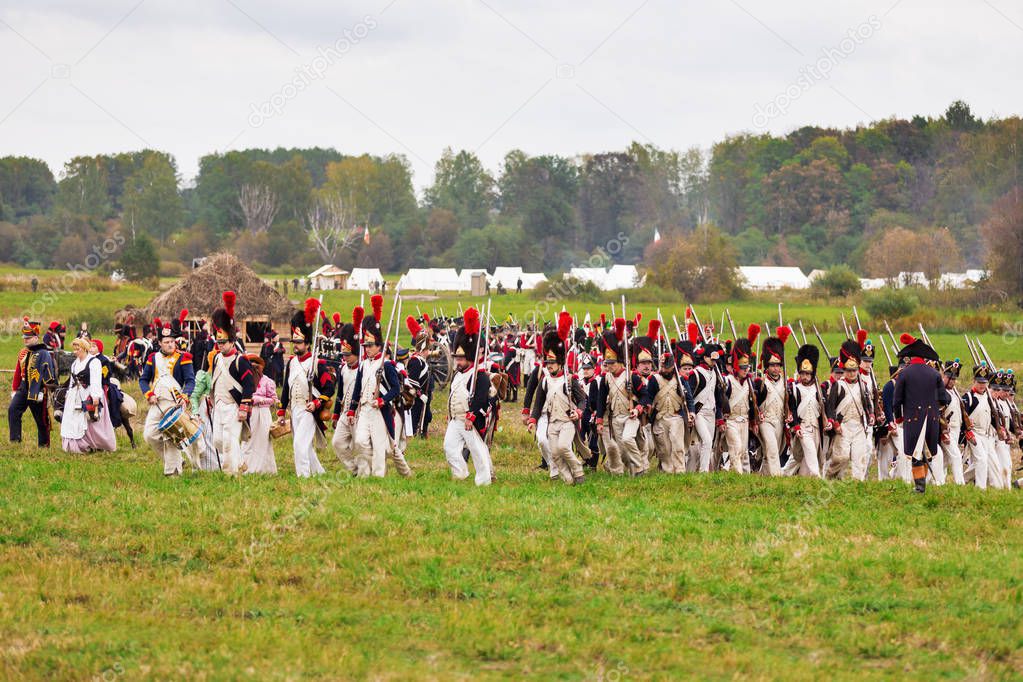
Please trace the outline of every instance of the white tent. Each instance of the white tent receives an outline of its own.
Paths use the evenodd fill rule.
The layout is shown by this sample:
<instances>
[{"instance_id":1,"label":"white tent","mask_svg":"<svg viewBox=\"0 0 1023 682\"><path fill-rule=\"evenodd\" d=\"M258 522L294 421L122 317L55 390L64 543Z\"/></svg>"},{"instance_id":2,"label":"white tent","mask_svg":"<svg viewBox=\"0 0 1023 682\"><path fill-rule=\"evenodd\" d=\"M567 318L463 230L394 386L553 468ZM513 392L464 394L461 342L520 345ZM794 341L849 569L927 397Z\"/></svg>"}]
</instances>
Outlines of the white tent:
<instances>
[{"instance_id":1,"label":"white tent","mask_svg":"<svg viewBox=\"0 0 1023 682\"><path fill-rule=\"evenodd\" d=\"M609 269L602 288L606 290L623 289L629 289L636 288L642 285L639 273L635 265L627 265L615 264Z\"/></svg>"},{"instance_id":2,"label":"white tent","mask_svg":"<svg viewBox=\"0 0 1023 682\"><path fill-rule=\"evenodd\" d=\"M523 290L530 290L534 288L541 282L548 281L543 272L537 273L525 273L521 267L500 266L495 268L494 274L491 277L491 283L495 288L499 282L507 291L515 291L519 280L521 279Z\"/></svg>"},{"instance_id":3,"label":"white tent","mask_svg":"<svg viewBox=\"0 0 1023 682\"><path fill-rule=\"evenodd\" d=\"M575 267L570 269L567 276L585 282L590 282L601 288L606 280L607 274L603 268L597 268L591 267L587 268Z\"/></svg>"},{"instance_id":4,"label":"white tent","mask_svg":"<svg viewBox=\"0 0 1023 682\"><path fill-rule=\"evenodd\" d=\"M738 268L740 277L746 288L757 290L764 290L785 288L800 289L810 288L810 279L797 267L753 266L741 266Z\"/></svg>"},{"instance_id":5,"label":"white tent","mask_svg":"<svg viewBox=\"0 0 1023 682\"><path fill-rule=\"evenodd\" d=\"M359 290L370 290L373 283L378 283L384 281L384 277L378 268L353 268L348 280L348 289Z\"/></svg>"},{"instance_id":6,"label":"white tent","mask_svg":"<svg viewBox=\"0 0 1023 682\"><path fill-rule=\"evenodd\" d=\"M311 273L307 277L311 284L311 288L317 290L332 290L345 288L345 283L349 276L349 272L331 264L322 266Z\"/></svg>"},{"instance_id":7,"label":"white tent","mask_svg":"<svg viewBox=\"0 0 1023 682\"><path fill-rule=\"evenodd\" d=\"M886 284L886 280L882 278L861 278L860 282L862 290L875 290L883 288Z\"/></svg>"},{"instance_id":8,"label":"white tent","mask_svg":"<svg viewBox=\"0 0 1023 682\"><path fill-rule=\"evenodd\" d=\"M414 290L443 291L460 291L460 277L454 268L412 268L400 278L398 285L403 291Z\"/></svg>"}]
</instances>

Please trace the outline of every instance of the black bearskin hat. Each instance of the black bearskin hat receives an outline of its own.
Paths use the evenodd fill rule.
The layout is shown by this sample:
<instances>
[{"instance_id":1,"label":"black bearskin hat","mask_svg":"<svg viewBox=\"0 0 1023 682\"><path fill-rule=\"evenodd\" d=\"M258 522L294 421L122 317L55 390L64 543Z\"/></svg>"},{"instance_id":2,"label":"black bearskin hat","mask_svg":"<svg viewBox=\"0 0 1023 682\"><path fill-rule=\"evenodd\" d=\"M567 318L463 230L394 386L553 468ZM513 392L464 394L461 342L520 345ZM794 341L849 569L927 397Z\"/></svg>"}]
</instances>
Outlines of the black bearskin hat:
<instances>
[{"instance_id":1,"label":"black bearskin hat","mask_svg":"<svg viewBox=\"0 0 1023 682\"><path fill-rule=\"evenodd\" d=\"M572 324L572 319L570 314L564 311L559 314L557 328L556 330L546 332L543 337L543 351L544 363L553 362L563 367L565 363L567 348L567 343L570 335Z\"/></svg>"},{"instance_id":2,"label":"black bearskin hat","mask_svg":"<svg viewBox=\"0 0 1023 682\"><path fill-rule=\"evenodd\" d=\"M236 295L234 291L225 291L222 295L222 299L224 306L215 310L211 317L215 330L215 337L217 341L235 341L237 334L234 318L235 311Z\"/></svg>"},{"instance_id":3,"label":"black bearskin hat","mask_svg":"<svg viewBox=\"0 0 1023 682\"><path fill-rule=\"evenodd\" d=\"M317 312L320 306L319 302L315 299L310 298L305 301L304 308L296 311L293 315L291 321L291 340L303 342L309 344L313 343L313 325L317 317Z\"/></svg>"},{"instance_id":4,"label":"black bearskin hat","mask_svg":"<svg viewBox=\"0 0 1023 682\"><path fill-rule=\"evenodd\" d=\"M464 357L474 361L479 351L481 326L479 312L474 308L467 308L463 315L463 324L457 331L455 336L453 353L454 357Z\"/></svg>"},{"instance_id":5,"label":"black bearskin hat","mask_svg":"<svg viewBox=\"0 0 1023 682\"><path fill-rule=\"evenodd\" d=\"M839 361L842 369L859 369L859 365L861 352L859 343L853 340L847 339L842 344L840 348Z\"/></svg>"},{"instance_id":6,"label":"black bearskin hat","mask_svg":"<svg viewBox=\"0 0 1023 682\"><path fill-rule=\"evenodd\" d=\"M791 329L786 326L781 326L776 329L776 336L770 336L763 341L761 364L765 368L770 364L780 364L784 365L785 351L785 344L791 334Z\"/></svg>"},{"instance_id":7,"label":"black bearskin hat","mask_svg":"<svg viewBox=\"0 0 1023 682\"><path fill-rule=\"evenodd\" d=\"M626 322L624 318L615 318L612 329L606 330L598 340L598 347L602 356L605 361L624 362L624 353L623 344L626 326Z\"/></svg>"},{"instance_id":8,"label":"black bearskin hat","mask_svg":"<svg viewBox=\"0 0 1023 682\"><path fill-rule=\"evenodd\" d=\"M383 296L378 294L371 296L372 315L367 315L363 318L361 326L361 342L362 346L371 345L384 346L383 331L381 327L381 320L383 312Z\"/></svg>"},{"instance_id":9,"label":"black bearskin hat","mask_svg":"<svg viewBox=\"0 0 1023 682\"><path fill-rule=\"evenodd\" d=\"M808 372L816 377L818 363L820 358L820 352L816 345L806 344L800 347L797 351L795 359L798 372Z\"/></svg>"}]
</instances>

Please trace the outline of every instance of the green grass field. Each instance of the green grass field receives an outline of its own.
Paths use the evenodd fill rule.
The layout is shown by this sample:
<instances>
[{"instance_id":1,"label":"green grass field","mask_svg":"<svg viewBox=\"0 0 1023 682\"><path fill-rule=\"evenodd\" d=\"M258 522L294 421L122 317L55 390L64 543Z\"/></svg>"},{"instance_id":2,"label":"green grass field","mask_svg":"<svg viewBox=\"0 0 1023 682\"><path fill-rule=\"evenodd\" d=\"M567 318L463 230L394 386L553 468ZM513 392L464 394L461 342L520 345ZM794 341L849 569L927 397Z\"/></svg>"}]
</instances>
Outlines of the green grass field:
<instances>
[{"instance_id":1,"label":"green grass field","mask_svg":"<svg viewBox=\"0 0 1023 682\"><path fill-rule=\"evenodd\" d=\"M494 453L498 483L486 490L451 480L441 450L442 418L429 441L414 441L408 453L414 479L352 480L331 454L320 453L329 474L313 481L295 478L290 442L277 442L279 477L232 480L210 473L167 479L149 447L130 450L123 437L117 453L75 457L26 445L0 448L0 675L4 679L415 679L518 678L604 680L703 678L926 678L1007 679L1023 677L1023 499L1018 492L945 487L915 497L902 483L856 483L712 475L626 479L595 472L582 487L568 487L536 470L538 452L509 405ZM50 306L44 319L107 314L127 303L146 304L153 292L130 288L111 292L68 293ZM826 343L837 349L839 309L833 307L785 305L786 319L827 325ZM1023 346L1014 335L981 335L996 362L1023 365ZM729 304L737 325L777 320L777 306L767 300ZM537 302L515 294L494 298L494 315L521 317ZM458 298L407 300L403 313L457 310ZM2 291L0 313L7 320L32 301L30 292ZM940 353L966 356L965 345L957 334L932 334ZM628 305L648 319L656 309L681 314L683 301ZM360 294L331 291L326 308L348 311ZM21 340L16 335L0 343L2 366L10 368ZM566 302L570 310L600 315L596 305ZM722 305L696 307L701 316L720 315ZM26 442L34 443L34 426L26 416Z\"/></svg>"}]
</instances>

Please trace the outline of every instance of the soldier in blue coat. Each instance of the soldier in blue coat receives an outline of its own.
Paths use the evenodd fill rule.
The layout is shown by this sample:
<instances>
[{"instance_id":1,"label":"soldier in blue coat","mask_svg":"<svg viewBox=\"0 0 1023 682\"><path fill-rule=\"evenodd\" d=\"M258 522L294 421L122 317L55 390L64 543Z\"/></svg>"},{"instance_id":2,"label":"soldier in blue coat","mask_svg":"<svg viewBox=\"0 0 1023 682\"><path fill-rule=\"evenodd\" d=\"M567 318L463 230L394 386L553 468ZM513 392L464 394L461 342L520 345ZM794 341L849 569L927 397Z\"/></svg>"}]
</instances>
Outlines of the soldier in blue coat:
<instances>
[{"instance_id":1,"label":"soldier in blue coat","mask_svg":"<svg viewBox=\"0 0 1023 682\"><path fill-rule=\"evenodd\" d=\"M930 363L940 361L936 351L923 341L904 333L900 339L905 346L899 353L899 358L908 358L908 365L900 372L895 384L893 407L897 418L901 418L903 429L903 451L912 459L912 474L916 493L925 492L929 460L938 453L941 427L940 418L942 408L949 402L940 374Z\"/></svg>"},{"instance_id":2,"label":"soldier in blue coat","mask_svg":"<svg viewBox=\"0 0 1023 682\"><path fill-rule=\"evenodd\" d=\"M40 322L31 322L25 317L22 331L23 335L24 347L19 354L12 384L12 393L8 413L11 442L20 442L22 435L22 418L26 410L30 410L37 425L37 439L39 447L48 447L50 443L50 419L48 411L49 390L56 387L58 380L56 361L53 355L40 340Z\"/></svg>"}]
</instances>

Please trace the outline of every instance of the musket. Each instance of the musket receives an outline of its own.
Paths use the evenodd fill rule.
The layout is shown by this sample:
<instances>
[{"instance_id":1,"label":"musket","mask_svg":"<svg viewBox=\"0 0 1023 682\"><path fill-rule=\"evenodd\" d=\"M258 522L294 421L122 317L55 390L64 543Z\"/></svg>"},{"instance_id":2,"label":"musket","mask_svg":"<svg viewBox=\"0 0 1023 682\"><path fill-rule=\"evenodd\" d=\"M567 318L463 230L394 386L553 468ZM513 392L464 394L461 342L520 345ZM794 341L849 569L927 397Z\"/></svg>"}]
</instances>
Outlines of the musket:
<instances>
[{"instance_id":1,"label":"musket","mask_svg":"<svg viewBox=\"0 0 1023 682\"><path fill-rule=\"evenodd\" d=\"M857 330L863 329L858 314L857 307L854 305L852 308L854 318L857 326Z\"/></svg>"},{"instance_id":2,"label":"musket","mask_svg":"<svg viewBox=\"0 0 1023 682\"><path fill-rule=\"evenodd\" d=\"M394 317L398 304L400 288L396 286L395 289L395 293L390 312L389 319L385 334L383 338L384 345L386 346L386 342L389 340L393 322L394 322ZM383 349L386 350L386 347Z\"/></svg>"},{"instance_id":3,"label":"musket","mask_svg":"<svg viewBox=\"0 0 1023 682\"><path fill-rule=\"evenodd\" d=\"M706 333L701 324L693 307L689 306L686 311L692 315L693 319L699 330L700 336L705 343L710 343L706 337ZM712 365L714 369L715 374L720 386L724 385L724 378L716 361L712 361Z\"/></svg>"},{"instance_id":4,"label":"musket","mask_svg":"<svg viewBox=\"0 0 1023 682\"><path fill-rule=\"evenodd\" d=\"M668 344L678 386L678 391L682 400L682 406L686 413L687 421L687 430L691 430L688 426L688 420L690 416L688 406L685 397L685 393L682 387L682 378L679 372L676 355L670 344L670 339L665 331L666 327L665 323L661 314L660 308L657 308L657 317L660 322L660 335L664 336ZM678 327L676 321L676 328Z\"/></svg>"},{"instance_id":5,"label":"musket","mask_svg":"<svg viewBox=\"0 0 1023 682\"><path fill-rule=\"evenodd\" d=\"M807 335L806 337L804 326L802 321L800 318L799 323L799 328L802 336L803 344L808 346Z\"/></svg>"},{"instance_id":6,"label":"musket","mask_svg":"<svg viewBox=\"0 0 1023 682\"><path fill-rule=\"evenodd\" d=\"M729 308L725 308L725 314L729 323L733 337L733 339L738 339L737 331L732 318L728 309Z\"/></svg>"},{"instance_id":7,"label":"musket","mask_svg":"<svg viewBox=\"0 0 1023 682\"><path fill-rule=\"evenodd\" d=\"M317 309L314 317L313 326L314 333L312 341L312 362L308 374L308 380L313 381L315 377L315 373L318 365L318 360L319 350L317 342L321 326L320 319L320 312L322 308L322 294L319 295Z\"/></svg>"},{"instance_id":8,"label":"musket","mask_svg":"<svg viewBox=\"0 0 1023 682\"><path fill-rule=\"evenodd\" d=\"M888 365L890 368L892 365L892 361L891 356L887 347L884 341L883 336L881 339L881 346L885 354Z\"/></svg>"},{"instance_id":9,"label":"musket","mask_svg":"<svg viewBox=\"0 0 1023 682\"><path fill-rule=\"evenodd\" d=\"M898 343L895 338L893 333L887 320L885 318L884 323L885 327L892 342L892 349L897 356L898 352Z\"/></svg>"},{"instance_id":10,"label":"musket","mask_svg":"<svg viewBox=\"0 0 1023 682\"><path fill-rule=\"evenodd\" d=\"M933 345L922 324L923 323L918 323L918 328L924 341L929 345L933 346Z\"/></svg>"},{"instance_id":11,"label":"musket","mask_svg":"<svg viewBox=\"0 0 1023 682\"><path fill-rule=\"evenodd\" d=\"M985 347L978 337L975 337L975 342L982 352L984 358L993 371L997 371L997 368L991 359Z\"/></svg>"},{"instance_id":12,"label":"musket","mask_svg":"<svg viewBox=\"0 0 1023 682\"><path fill-rule=\"evenodd\" d=\"M778 325L779 327L783 326L782 306L782 302L778 301Z\"/></svg>"},{"instance_id":13,"label":"musket","mask_svg":"<svg viewBox=\"0 0 1023 682\"><path fill-rule=\"evenodd\" d=\"M842 312L841 317L843 326L847 339L852 338L851 331L847 323L846 318L844 312Z\"/></svg>"},{"instance_id":14,"label":"musket","mask_svg":"<svg viewBox=\"0 0 1023 682\"><path fill-rule=\"evenodd\" d=\"M976 365L979 364L979 357L968 336L969 335L964 334L964 338L974 364Z\"/></svg>"},{"instance_id":15,"label":"musket","mask_svg":"<svg viewBox=\"0 0 1023 682\"><path fill-rule=\"evenodd\" d=\"M479 337L475 348L472 369L473 371L469 381L468 398L471 404L475 391L476 379L477 375L480 345L484 340L485 329L481 329ZM489 305L489 298L488 300L488 307Z\"/></svg>"},{"instance_id":16,"label":"musket","mask_svg":"<svg viewBox=\"0 0 1023 682\"><path fill-rule=\"evenodd\" d=\"M815 324L815 322L812 326L814 332L817 339L829 360L829 367L830 365L830 358L832 357Z\"/></svg>"},{"instance_id":17,"label":"musket","mask_svg":"<svg viewBox=\"0 0 1023 682\"><path fill-rule=\"evenodd\" d=\"M621 300L622 315L626 320L626 330L624 334L625 338L624 347L625 361L626 370L631 373L632 368L630 363L629 350L630 340L628 337L627 321L625 295L623 293ZM630 402L631 407L632 394L631 385L631 379L629 384Z\"/></svg>"}]
</instances>

